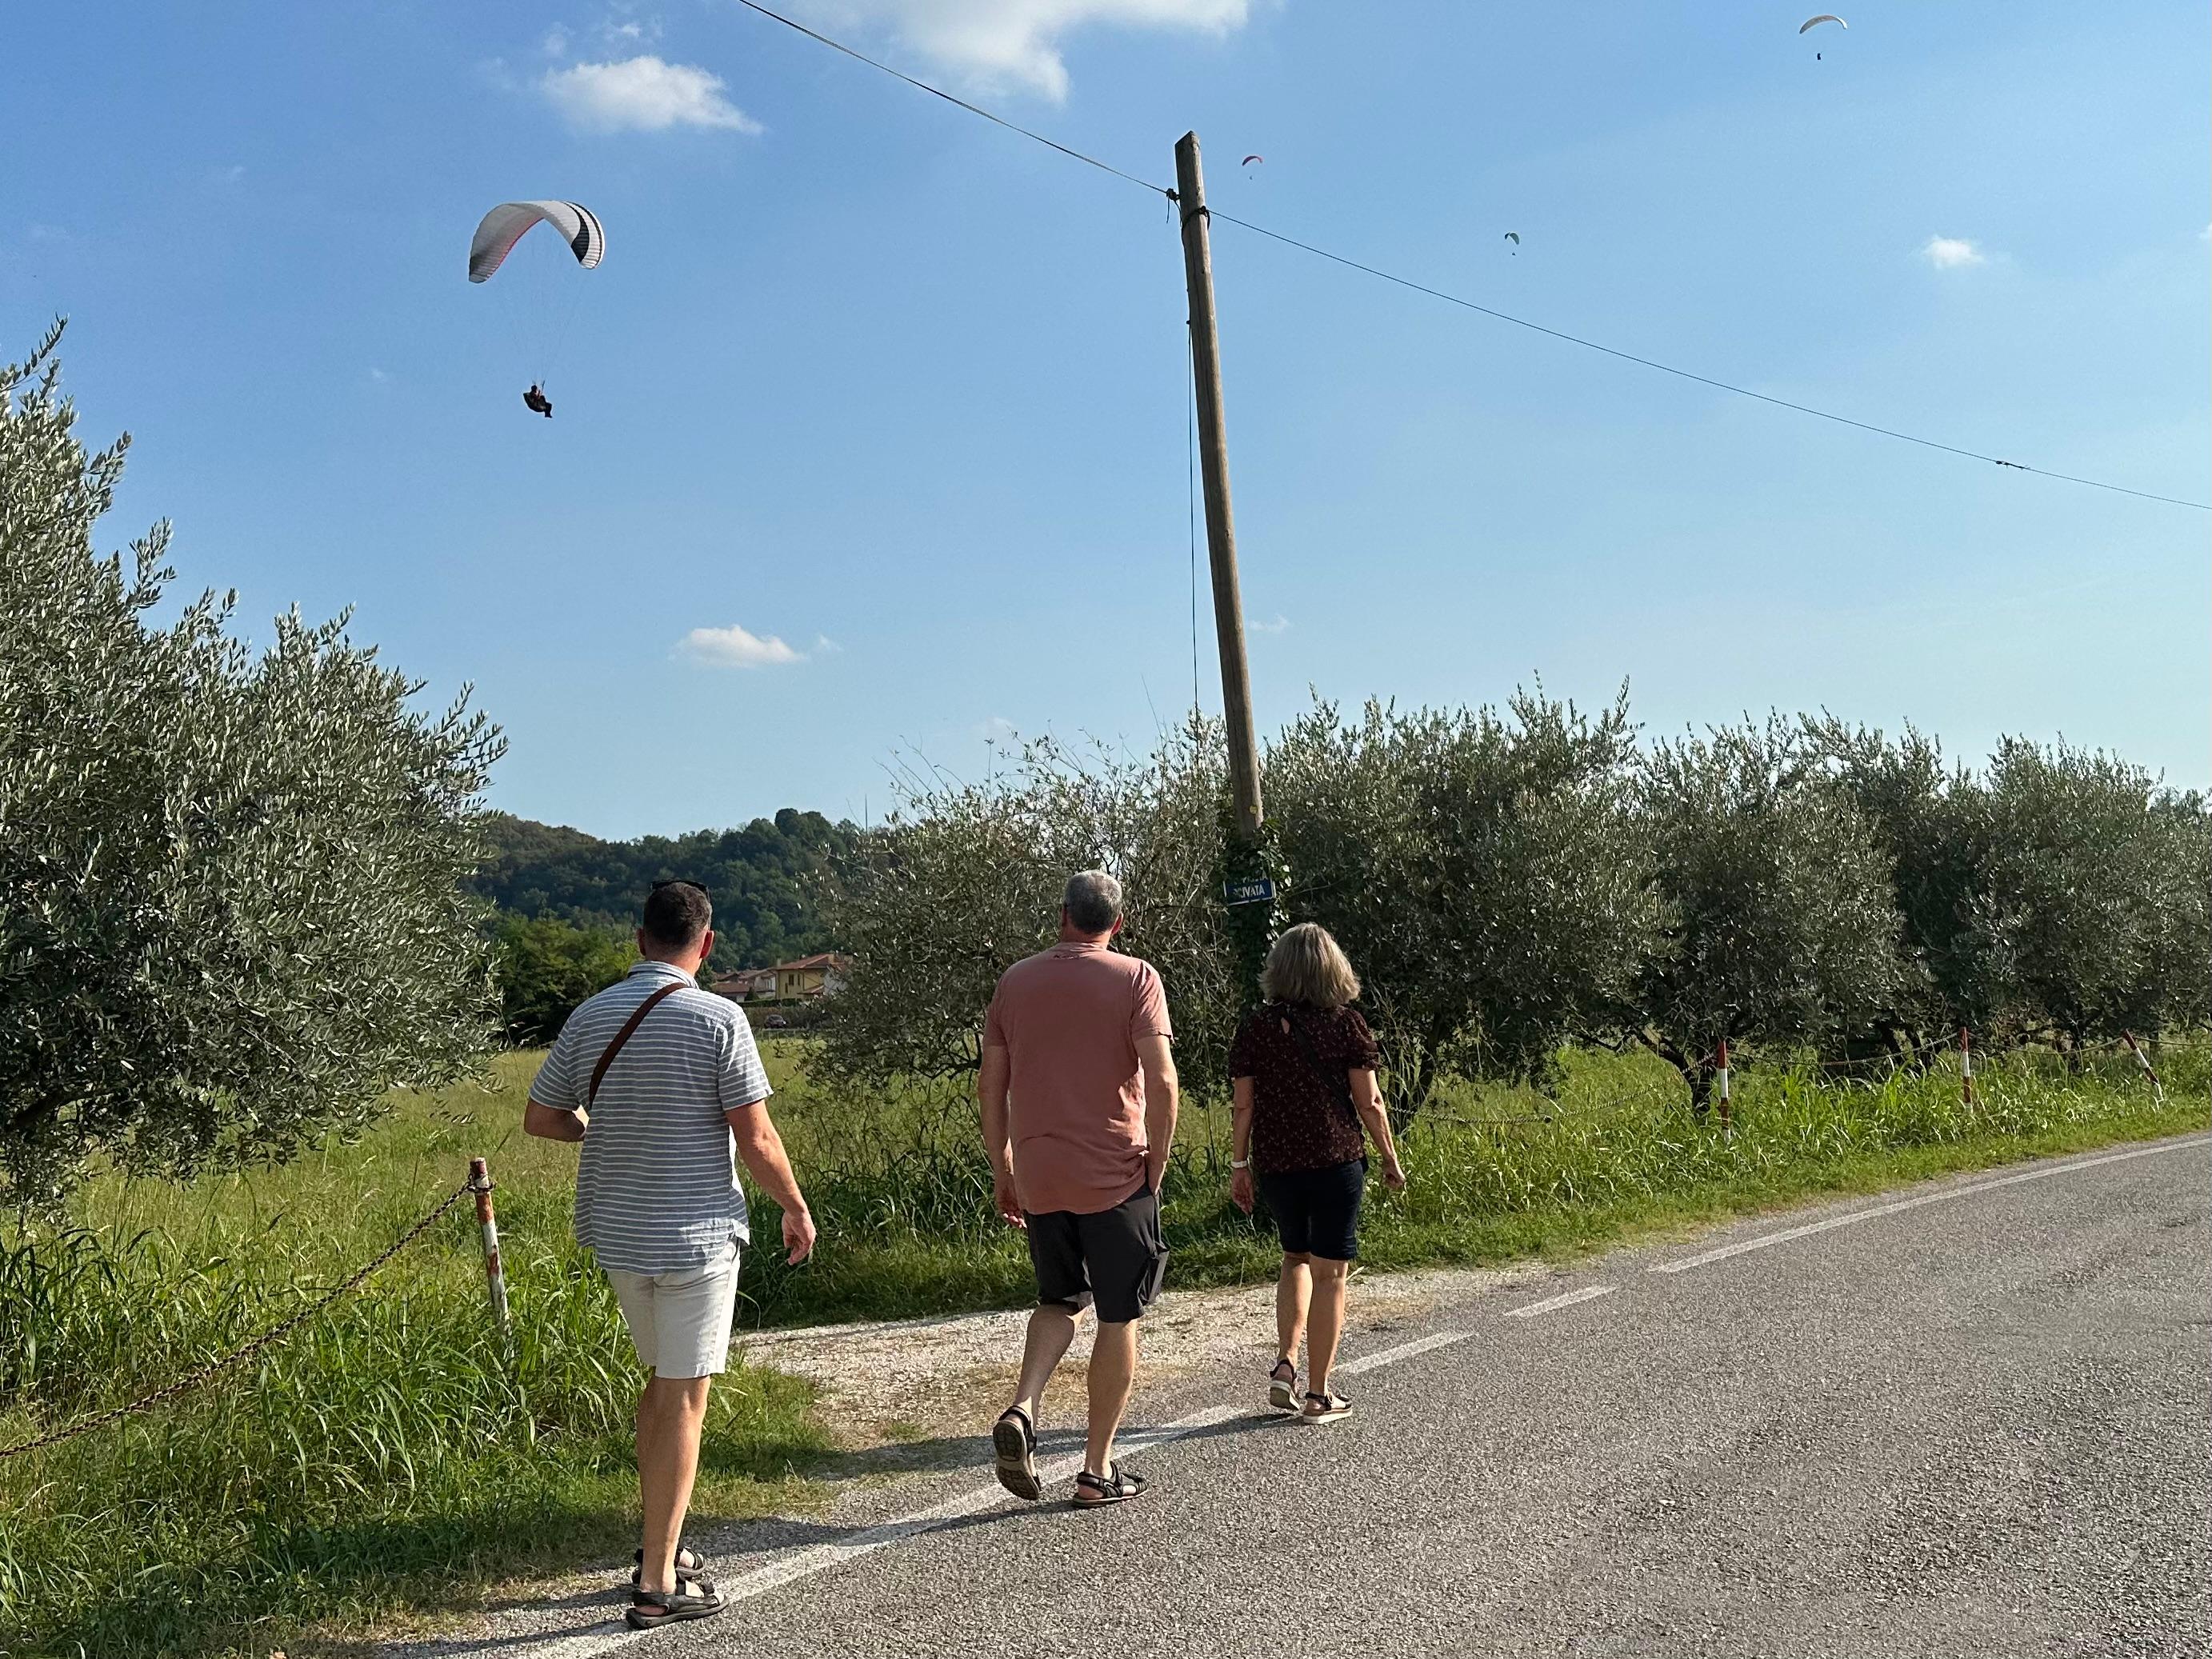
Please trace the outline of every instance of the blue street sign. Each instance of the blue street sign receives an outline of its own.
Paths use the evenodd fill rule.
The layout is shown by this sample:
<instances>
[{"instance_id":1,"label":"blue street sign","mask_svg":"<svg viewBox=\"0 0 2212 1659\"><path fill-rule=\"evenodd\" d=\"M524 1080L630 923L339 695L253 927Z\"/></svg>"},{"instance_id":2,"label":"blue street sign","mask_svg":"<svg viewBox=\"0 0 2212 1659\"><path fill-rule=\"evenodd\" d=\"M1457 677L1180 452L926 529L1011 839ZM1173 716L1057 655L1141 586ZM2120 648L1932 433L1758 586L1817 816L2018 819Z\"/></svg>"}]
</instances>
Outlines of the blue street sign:
<instances>
[{"instance_id":1,"label":"blue street sign","mask_svg":"<svg viewBox=\"0 0 2212 1659\"><path fill-rule=\"evenodd\" d=\"M1224 899L1227 905L1231 906L1273 902L1276 896L1276 887L1272 878L1262 877L1224 884Z\"/></svg>"}]
</instances>

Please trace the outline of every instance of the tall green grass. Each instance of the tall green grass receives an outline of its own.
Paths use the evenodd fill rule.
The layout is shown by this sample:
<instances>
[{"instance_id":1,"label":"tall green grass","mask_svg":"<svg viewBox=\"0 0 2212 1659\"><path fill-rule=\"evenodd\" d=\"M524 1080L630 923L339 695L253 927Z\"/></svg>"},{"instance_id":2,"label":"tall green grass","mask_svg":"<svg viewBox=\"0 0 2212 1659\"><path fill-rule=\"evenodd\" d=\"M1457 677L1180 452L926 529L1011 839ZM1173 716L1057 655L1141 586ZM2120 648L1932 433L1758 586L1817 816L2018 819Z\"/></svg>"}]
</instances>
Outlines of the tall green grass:
<instances>
[{"instance_id":1,"label":"tall green grass","mask_svg":"<svg viewBox=\"0 0 2212 1659\"><path fill-rule=\"evenodd\" d=\"M483 1085L406 1098L371 1134L288 1165L177 1188L103 1177L82 1194L67 1225L0 1228L0 1444L143 1392L272 1324L385 1246L487 1154L495 1174L516 1333L511 1357L489 1334L474 1223L464 1205L367 1287L220 1386L48 1453L0 1464L0 1650L105 1655L267 1651L324 1618L353 1625L465 1596L495 1576L626 1548L635 1504L629 1416L640 1377L605 1283L569 1236L574 1148L526 1139L516 1125L534 1056L508 1056ZM1362 1243L1371 1264L1480 1262L1589 1246L1677 1221L2205 1122L2206 1052L2170 1050L2166 1105L2122 1060L2069 1072L2048 1055L1991 1064L1969 1109L1949 1069L1848 1083L1780 1064L1738 1074L1738 1133L1728 1140L1688 1118L1669 1072L1648 1059L1571 1054L1556 1099L1457 1084L1407 1137L1408 1190L1374 1200ZM778 1323L1020 1304L1031 1289L1021 1241L995 1218L965 1096L920 1085L862 1102L817 1094L804 1078L802 1041L769 1046L778 1115L823 1231L817 1262L790 1270L764 1249L747 1262L745 1320ZM824 1445L801 1385L764 1371L738 1370L715 1390L700 1502L705 1516L738 1516L787 1496ZM1227 1111L1197 1104L1188 1110L1164 1195L1175 1285L1261 1278L1275 1259L1267 1229L1226 1202ZM1472 1123L1539 1113L1547 1123Z\"/></svg>"}]
</instances>

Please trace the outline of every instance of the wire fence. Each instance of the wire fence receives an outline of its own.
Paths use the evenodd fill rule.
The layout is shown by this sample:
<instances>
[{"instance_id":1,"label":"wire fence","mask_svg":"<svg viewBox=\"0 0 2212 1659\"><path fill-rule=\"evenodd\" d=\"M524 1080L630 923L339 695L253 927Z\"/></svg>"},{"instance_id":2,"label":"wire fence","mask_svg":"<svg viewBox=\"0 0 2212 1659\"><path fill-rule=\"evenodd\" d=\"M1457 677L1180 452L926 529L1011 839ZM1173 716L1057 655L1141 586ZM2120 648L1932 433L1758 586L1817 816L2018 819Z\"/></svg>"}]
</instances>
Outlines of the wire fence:
<instances>
[{"instance_id":1,"label":"wire fence","mask_svg":"<svg viewBox=\"0 0 2212 1659\"><path fill-rule=\"evenodd\" d=\"M246 1364L354 1291L418 1239L465 1198L490 1191L489 1179L474 1175L447 1194L387 1248L343 1280L289 1317L223 1355L203 1364L138 1398L63 1424L20 1443L0 1449L0 1462L36 1453L149 1411L205 1386Z\"/></svg>"}]
</instances>

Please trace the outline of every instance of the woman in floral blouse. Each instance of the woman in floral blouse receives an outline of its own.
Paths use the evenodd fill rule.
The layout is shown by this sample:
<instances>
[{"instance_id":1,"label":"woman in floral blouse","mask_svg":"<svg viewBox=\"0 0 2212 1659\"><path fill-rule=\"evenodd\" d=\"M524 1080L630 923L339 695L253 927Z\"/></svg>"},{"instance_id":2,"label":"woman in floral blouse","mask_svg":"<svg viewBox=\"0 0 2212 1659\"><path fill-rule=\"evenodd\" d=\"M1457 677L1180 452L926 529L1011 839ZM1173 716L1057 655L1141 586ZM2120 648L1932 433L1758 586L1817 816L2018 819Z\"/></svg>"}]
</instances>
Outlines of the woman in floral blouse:
<instances>
[{"instance_id":1,"label":"woman in floral blouse","mask_svg":"<svg viewBox=\"0 0 2212 1659\"><path fill-rule=\"evenodd\" d=\"M1310 922L1288 928L1271 950L1261 981L1266 1003L1241 1026L1231 1046L1230 1068L1235 1091L1231 1198L1249 1213L1258 1194L1276 1221L1284 1253L1277 1297L1279 1358L1270 1374L1270 1402L1313 1424L1337 1420L1350 1413L1350 1401L1328 1386L1345 1318L1346 1276L1358 1252L1357 1230L1367 1168L1367 1138L1372 1136L1386 1186L1395 1191L1406 1184L1375 1076L1380 1052L1363 1018L1351 1005L1359 995L1360 983L1340 946L1325 929ZM1308 1385L1299 1407L1296 1358L1302 1334L1306 1343Z\"/></svg>"}]
</instances>

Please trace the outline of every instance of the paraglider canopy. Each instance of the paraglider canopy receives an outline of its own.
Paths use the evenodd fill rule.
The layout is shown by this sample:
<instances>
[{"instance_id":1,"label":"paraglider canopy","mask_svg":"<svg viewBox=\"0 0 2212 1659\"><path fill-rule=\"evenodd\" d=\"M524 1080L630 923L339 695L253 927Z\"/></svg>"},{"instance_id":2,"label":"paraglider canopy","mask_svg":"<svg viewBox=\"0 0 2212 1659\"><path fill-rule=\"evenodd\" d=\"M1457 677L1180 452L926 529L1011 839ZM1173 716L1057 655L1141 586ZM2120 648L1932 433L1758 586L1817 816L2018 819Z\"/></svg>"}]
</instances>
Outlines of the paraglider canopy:
<instances>
[{"instance_id":1,"label":"paraglider canopy","mask_svg":"<svg viewBox=\"0 0 2212 1659\"><path fill-rule=\"evenodd\" d=\"M1797 33L1802 35L1819 25L1825 23L1832 23L1842 28L1848 29L1848 24L1840 17L1832 14L1821 14L1810 18L1802 24Z\"/></svg>"},{"instance_id":2,"label":"paraglider canopy","mask_svg":"<svg viewBox=\"0 0 2212 1659\"><path fill-rule=\"evenodd\" d=\"M1512 241L1518 246L1522 240L1517 232L1509 231L1504 234L1504 239Z\"/></svg>"},{"instance_id":3,"label":"paraglider canopy","mask_svg":"<svg viewBox=\"0 0 2212 1659\"><path fill-rule=\"evenodd\" d=\"M1264 162L1264 156L1259 154L1245 155L1239 165L1248 167L1255 163Z\"/></svg>"},{"instance_id":4,"label":"paraglider canopy","mask_svg":"<svg viewBox=\"0 0 2212 1659\"><path fill-rule=\"evenodd\" d=\"M599 264L605 251L605 233L594 214L580 204L556 200L504 203L486 213L476 230L470 247L468 276L471 283L484 283L497 270L520 238L538 222L550 225L566 240L581 269L592 270Z\"/></svg>"}]
</instances>

